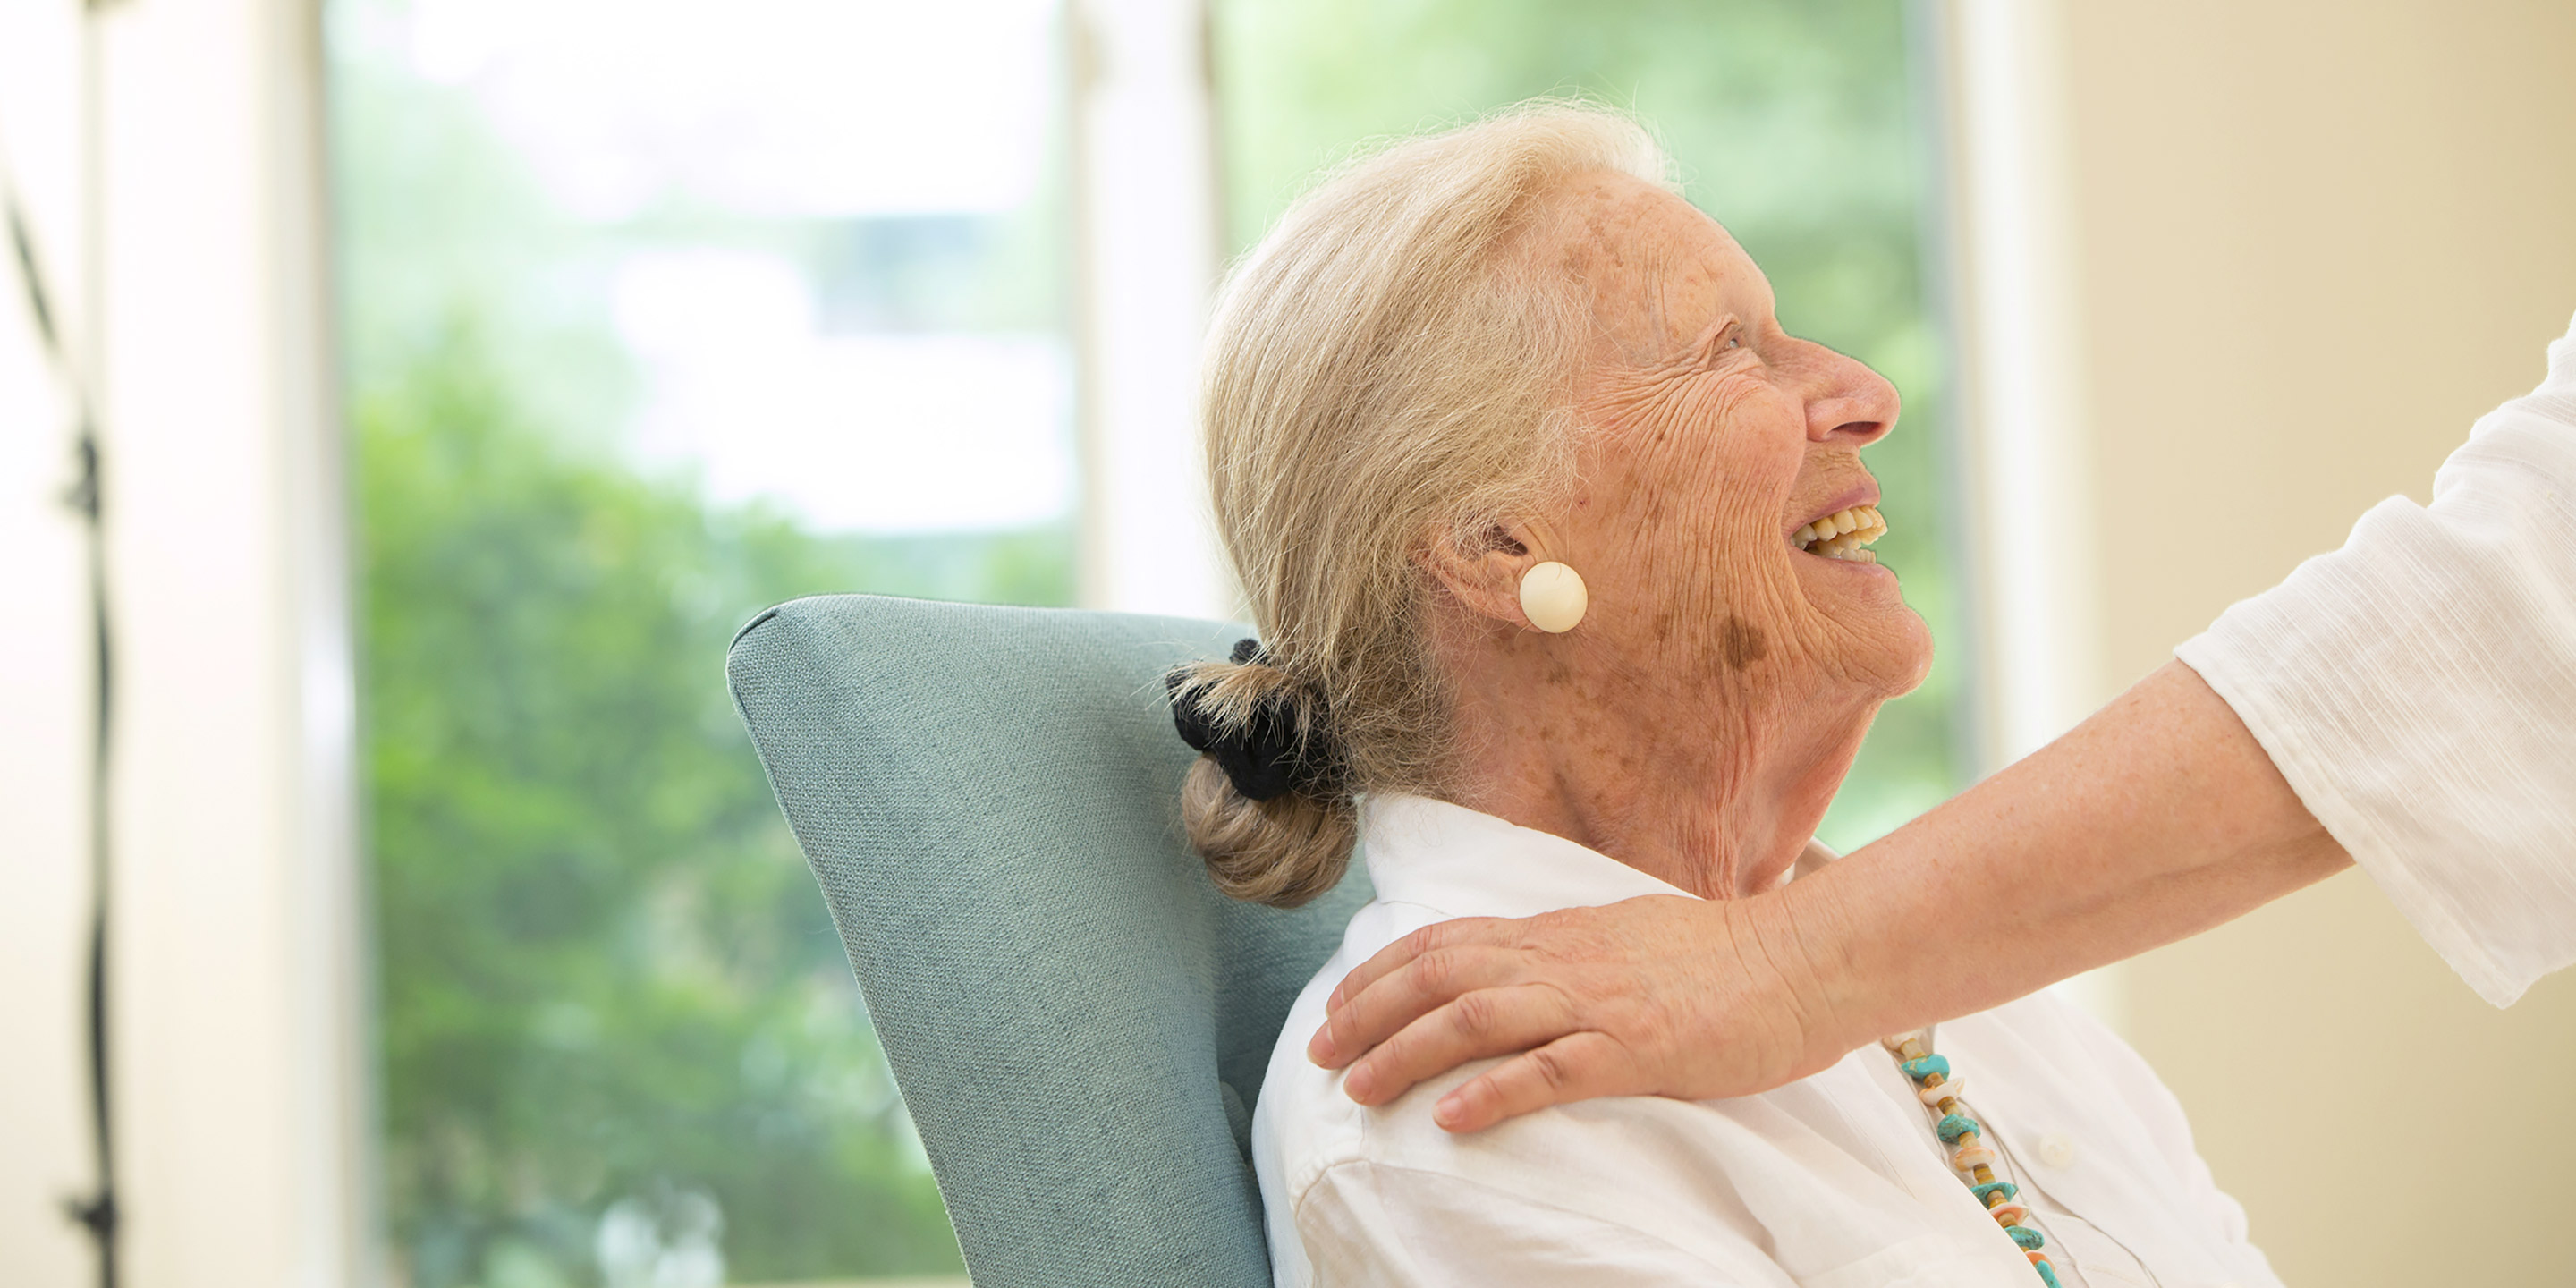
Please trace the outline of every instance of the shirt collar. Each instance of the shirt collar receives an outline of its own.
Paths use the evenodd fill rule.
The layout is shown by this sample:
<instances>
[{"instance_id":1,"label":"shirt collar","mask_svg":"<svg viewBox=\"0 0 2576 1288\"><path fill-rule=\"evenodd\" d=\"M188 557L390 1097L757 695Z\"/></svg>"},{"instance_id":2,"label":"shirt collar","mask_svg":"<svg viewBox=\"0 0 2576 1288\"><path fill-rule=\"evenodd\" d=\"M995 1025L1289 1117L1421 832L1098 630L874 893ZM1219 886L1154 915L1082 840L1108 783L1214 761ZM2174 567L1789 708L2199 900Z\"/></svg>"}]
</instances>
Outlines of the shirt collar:
<instances>
[{"instance_id":1,"label":"shirt collar","mask_svg":"<svg viewBox=\"0 0 2576 1288\"><path fill-rule=\"evenodd\" d=\"M1364 856L1379 900L1425 906L1452 916L1524 917L1567 908L1603 905L1650 894L1697 896L1575 842L1444 801L1417 796L1373 794L1362 799L1360 810Z\"/></svg>"}]
</instances>

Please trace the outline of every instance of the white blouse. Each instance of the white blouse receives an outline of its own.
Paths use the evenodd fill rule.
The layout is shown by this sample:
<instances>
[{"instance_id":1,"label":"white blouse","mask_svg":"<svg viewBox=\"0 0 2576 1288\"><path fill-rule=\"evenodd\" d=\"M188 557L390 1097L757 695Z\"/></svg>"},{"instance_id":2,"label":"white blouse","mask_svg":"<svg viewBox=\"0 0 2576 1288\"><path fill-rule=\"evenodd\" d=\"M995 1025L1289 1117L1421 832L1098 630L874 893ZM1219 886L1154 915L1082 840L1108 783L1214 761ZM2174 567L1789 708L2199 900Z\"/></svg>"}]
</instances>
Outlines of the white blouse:
<instances>
[{"instance_id":1,"label":"white blouse","mask_svg":"<svg viewBox=\"0 0 2576 1288\"><path fill-rule=\"evenodd\" d=\"M1299 997L1272 1058L1254 1118L1254 1153L1278 1285L1473 1285L1481 1288L1708 1285L1825 1288L2039 1288L2035 1270L1950 1167L1927 1114L1888 1053L1872 1044L1824 1072L1761 1095L1721 1102L1619 1097L1544 1110L1470 1136L1450 1136L1431 1121L1435 1099L1492 1063L1478 1062L1426 1083L1388 1107L1366 1110L1343 1095L1341 1075L1313 1067L1302 1053L1336 981L1379 949L1420 926L1459 916L1516 917L1681 890L1575 843L1444 802L1395 795L1362 802L1364 853L1378 896L1354 916L1342 946ZM2033 1211L2065 1288L2168 1288L2277 1284L2237 1205L2214 1186L2177 1104L2134 1052L2075 1009L2045 994L1939 1026L1932 1041L1964 1082L1963 1097Z\"/></svg>"},{"instance_id":2,"label":"white blouse","mask_svg":"<svg viewBox=\"0 0 2576 1288\"><path fill-rule=\"evenodd\" d=\"M2550 348L2550 375L2537 390L2484 416L2436 476L2431 507L2392 497L2365 514L2341 549L2306 561L2280 586L2235 606L2177 652L2242 718L2305 804L2454 968L2490 1002L2508 1005L2539 977L2576 961L2576 326Z\"/></svg>"}]
</instances>

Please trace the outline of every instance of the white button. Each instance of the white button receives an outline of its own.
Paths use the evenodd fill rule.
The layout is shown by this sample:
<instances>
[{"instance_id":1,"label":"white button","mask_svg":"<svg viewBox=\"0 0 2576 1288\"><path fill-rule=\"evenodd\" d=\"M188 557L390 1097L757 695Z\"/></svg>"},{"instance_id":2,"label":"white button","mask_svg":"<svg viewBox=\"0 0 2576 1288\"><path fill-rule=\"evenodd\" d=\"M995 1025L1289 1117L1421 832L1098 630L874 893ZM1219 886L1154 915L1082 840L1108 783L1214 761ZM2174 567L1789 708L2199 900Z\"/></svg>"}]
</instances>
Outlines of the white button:
<instances>
[{"instance_id":1,"label":"white button","mask_svg":"<svg viewBox=\"0 0 2576 1288\"><path fill-rule=\"evenodd\" d=\"M2040 1162L2052 1168L2065 1168L2072 1164L2076 1155L2076 1146L2071 1138L2061 1133L2052 1132L2044 1135L2037 1141L2036 1150Z\"/></svg>"}]
</instances>

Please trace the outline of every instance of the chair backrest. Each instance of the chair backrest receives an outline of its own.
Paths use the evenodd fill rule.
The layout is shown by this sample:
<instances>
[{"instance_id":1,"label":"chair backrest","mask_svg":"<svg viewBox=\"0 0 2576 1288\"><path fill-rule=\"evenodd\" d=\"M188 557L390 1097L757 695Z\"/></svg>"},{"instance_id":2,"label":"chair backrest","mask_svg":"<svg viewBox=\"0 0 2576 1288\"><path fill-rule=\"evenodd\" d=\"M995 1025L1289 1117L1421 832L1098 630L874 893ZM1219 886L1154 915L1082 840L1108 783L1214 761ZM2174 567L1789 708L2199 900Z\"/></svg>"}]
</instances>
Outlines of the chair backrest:
<instances>
[{"instance_id":1,"label":"chair backrest","mask_svg":"<svg viewBox=\"0 0 2576 1288\"><path fill-rule=\"evenodd\" d=\"M1369 893L1358 864L1339 890L1293 913L1237 903L1218 895L1180 833L1176 791L1192 754L1173 732L1159 676L1181 660L1222 656L1244 627L1201 621L833 595L772 608L737 635L727 665L734 697L828 903L900 1089L925 1144L977 1285L1258 1286L1270 1283L1257 1191L1247 1162L1250 1111L1286 1009Z\"/></svg>"}]
</instances>

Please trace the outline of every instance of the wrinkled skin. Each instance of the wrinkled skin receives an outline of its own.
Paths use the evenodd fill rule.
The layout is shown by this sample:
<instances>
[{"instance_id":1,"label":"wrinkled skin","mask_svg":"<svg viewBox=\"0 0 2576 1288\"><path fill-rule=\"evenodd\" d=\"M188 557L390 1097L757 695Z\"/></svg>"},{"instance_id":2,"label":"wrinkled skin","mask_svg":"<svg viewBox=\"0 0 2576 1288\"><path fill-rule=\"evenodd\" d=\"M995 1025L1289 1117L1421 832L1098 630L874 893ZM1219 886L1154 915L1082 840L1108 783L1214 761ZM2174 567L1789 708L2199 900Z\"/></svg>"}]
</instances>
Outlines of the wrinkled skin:
<instances>
[{"instance_id":1,"label":"wrinkled skin","mask_svg":"<svg viewBox=\"0 0 2576 1288\"><path fill-rule=\"evenodd\" d=\"M1878 705L1921 682L1931 642L1886 568L1803 553L1791 534L1816 517L1879 498L1858 452L1894 427L1900 404L1894 388L1863 364L1782 330L1767 279L1719 224L1673 195L1626 176L1601 175L1562 191L1517 247L1587 284L1596 333L1577 380L1579 484L1561 513L1529 516L1470 550L1436 546L1425 562L1442 589L1432 617L1434 649L1458 693L1454 795L1462 804L1580 842L1705 898L1733 898L1775 885L1806 843L1847 769ZM1520 575L1542 559L1568 563L1586 579L1592 607L1575 631L1551 636L1529 627L1516 599Z\"/></svg>"},{"instance_id":2,"label":"wrinkled skin","mask_svg":"<svg viewBox=\"0 0 2576 1288\"><path fill-rule=\"evenodd\" d=\"M1430 642L1456 693L1452 797L1462 804L1581 843L1706 899L1731 901L1777 886L1812 834L1880 704L1918 685L1930 663L1930 638L1886 568L1803 553L1792 535L1810 520L1879 498L1859 451L1894 428L1898 394L1866 365L1784 331L1762 272L1716 222L1671 194L1626 176L1599 175L1559 191L1514 249L1585 283L1595 330L1577 378L1578 484L1559 512L1521 517L1472 542L1433 543L1422 560L1434 582ZM1391 1071L1457 1063L1459 1027L1420 1026L1394 1036L1345 1080L1355 1101L1383 1104L1411 1083ZM1589 585L1590 612L1572 632L1551 636L1528 625L1517 599L1521 574L1547 559L1572 565ZM1702 960L1695 988L1730 987L1777 972L1758 960L1740 977ZM1343 1063L1327 1024L1309 1052L1325 1064ZM1486 1016L1514 1013L1488 993L1457 1003ZM1636 964L1658 947L1651 937L1612 953ZM1512 1037L1487 1028L1475 1036L1487 1046Z\"/></svg>"},{"instance_id":3,"label":"wrinkled skin","mask_svg":"<svg viewBox=\"0 0 2576 1288\"><path fill-rule=\"evenodd\" d=\"M1448 1131L1471 1132L1545 1107L1601 1096L1659 1095L1698 1100L1755 1094L1817 1072L1875 1038L2001 1005L2057 980L2199 932L2351 866L2351 857L2315 819L2232 708L2178 660L2157 670L2062 738L1824 871L1743 899L1710 901L1659 895L1523 919L1470 918L1432 924L1386 947L1339 982L1308 1053L1379 1104L1470 1060L1509 1056L1441 1097L1434 1119Z\"/></svg>"},{"instance_id":4,"label":"wrinkled skin","mask_svg":"<svg viewBox=\"0 0 2576 1288\"><path fill-rule=\"evenodd\" d=\"M1835 934L1807 935L1789 890L1804 894L1842 872L1836 868L1777 892L1718 902L1657 895L1520 919L1470 918L1434 923L1398 941L1352 971L1332 994L1327 1021L1310 1040L1309 1057L1325 1067L1352 1066L1344 1085L1361 1104L1386 1104L1425 1080L1473 1060L1511 1056L1445 1094L1434 1108L1435 1123L1452 1132L1470 1132L1552 1105L1601 1096L1652 1095L1705 1099L1754 1094L1821 1071L1877 1032L1842 993L1840 972L1820 968L1811 942L1832 943Z\"/></svg>"}]
</instances>

